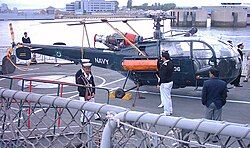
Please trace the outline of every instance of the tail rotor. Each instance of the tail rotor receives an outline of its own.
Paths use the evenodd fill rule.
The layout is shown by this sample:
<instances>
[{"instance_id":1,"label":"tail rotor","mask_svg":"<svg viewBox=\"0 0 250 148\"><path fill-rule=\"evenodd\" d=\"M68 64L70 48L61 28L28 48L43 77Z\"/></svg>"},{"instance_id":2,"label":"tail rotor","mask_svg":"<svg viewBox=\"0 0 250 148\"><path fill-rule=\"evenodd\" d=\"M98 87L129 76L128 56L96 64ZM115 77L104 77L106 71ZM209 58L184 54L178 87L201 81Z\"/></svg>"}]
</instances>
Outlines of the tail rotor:
<instances>
[{"instance_id":1,"label":"tail rotor","mask_svg":"<svg viewBox=\"0 0 250 148\"><path fill-rule=\"evenodd\" d=\"M11 47L7 49L6 56L3 57L2 64L1 73L4 74L11 74L15 72L16 68L22 71L27 71L28 69L28 67L24 68L19 68L16 64L16 55L13 54L13 52L16 46L15 41L14 30L11 22L9 25L9 26L11 38L11 42L12 46ZM29 67L29 64L28 65Z\"/></svg>"}]
</instances>

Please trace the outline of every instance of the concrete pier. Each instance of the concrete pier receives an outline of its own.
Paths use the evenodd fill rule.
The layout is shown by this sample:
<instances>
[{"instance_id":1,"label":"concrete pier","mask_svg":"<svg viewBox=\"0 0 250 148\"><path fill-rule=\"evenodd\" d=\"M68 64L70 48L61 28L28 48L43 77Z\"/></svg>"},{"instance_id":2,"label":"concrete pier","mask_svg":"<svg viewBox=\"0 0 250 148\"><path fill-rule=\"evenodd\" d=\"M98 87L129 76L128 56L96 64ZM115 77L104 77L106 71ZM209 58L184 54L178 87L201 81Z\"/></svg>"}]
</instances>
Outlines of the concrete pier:
<instances>
[{"instance_id":1,"label":"concrete pier","mask_svg":"<svg viewBox=\"0 0 250 148\"><path fill-rule=\"evenodd\" d=\"M199 9L194 9L196 10L190 9L175 9L170 11L171 16L175 16L176 18L176 19L171 21L171 26L180 27L190 27L194 26L199 27L206 27L207 25L207 11Z\"/></svg>"},{"instance_id":2,"label":"concrete pier","mask_svg":"<svg viewBox=\"0 0 250 148\"><path fill-rule=\"evenodd\" d=\"M216 10L211 13L211 26L214 27L246 27L247 25L247 12L242 10L224 9L219 9L221 10Z\"/></svg>"}]
</instances>

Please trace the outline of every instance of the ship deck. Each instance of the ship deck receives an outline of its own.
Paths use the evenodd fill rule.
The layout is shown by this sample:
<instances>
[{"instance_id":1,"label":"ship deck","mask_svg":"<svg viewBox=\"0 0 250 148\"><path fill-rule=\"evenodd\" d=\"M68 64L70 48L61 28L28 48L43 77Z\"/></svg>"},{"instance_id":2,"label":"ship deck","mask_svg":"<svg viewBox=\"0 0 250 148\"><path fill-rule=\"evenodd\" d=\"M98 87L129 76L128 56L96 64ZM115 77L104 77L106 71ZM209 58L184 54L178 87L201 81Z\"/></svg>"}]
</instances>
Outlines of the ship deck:
<instances>
[{"instance_id":1,"label":"ship deck","mask_svg":"<svg viewBox=\"0 0 250 148\"><path fill-rule=\"evenodd\" d=\"M96 95L96 102L101 103L108 103L112 105L121 106L133 110L154 113L160 114L164 109L156 107L160 104L160 99L159 90L154 86L142 86L140 89L140 95L146 99L136 99L136 91L132 90L132 99L128 101L120 99L112 99L108 100L107 92L103 89L97 90ZM242 87L233 88L230 84L228 85L229 89L228 97L226 105L223 108L222 119L229 122L234 122L239 123L246 124L250 123L250 116L248 112L250 103L248 95L250 94L250 82L244 82ZM201 92L202 88L198 88L196 91L194 87L185 87L187 88L176 89L172 90L173 112L173 116L178 116L195 119L204 117L204 107L201 103ZM17 70L12 74L7 76L21 77L29 79L36 79L60 81L65 82L74 83L74 75L81 65L69 64L65 64L56 67L55 64L38 64L36 65L31 65L28 71L23 71ZM92 70L97 87L105 88L111 90L115 90L122 87L126 78L117 72L106 69L95 67L93 65ZM58 88L56 84L43 83L39 82L32 82L32 92L43 94L58 95ZM75 87L65 87L62 96L67 98L78 99L78 94ZM10 88L10 80L4 78L0 78L0 87L6 88ZM15 80L12 84L12 89L21 90L21 84L20 80ZM126 88L130 88L134 86L134 82L128 81ZM29 84L28 81L25 85L24 91L29 91ZM19 67L24 68L24 65Z\"/></svg>"}]
</instances>

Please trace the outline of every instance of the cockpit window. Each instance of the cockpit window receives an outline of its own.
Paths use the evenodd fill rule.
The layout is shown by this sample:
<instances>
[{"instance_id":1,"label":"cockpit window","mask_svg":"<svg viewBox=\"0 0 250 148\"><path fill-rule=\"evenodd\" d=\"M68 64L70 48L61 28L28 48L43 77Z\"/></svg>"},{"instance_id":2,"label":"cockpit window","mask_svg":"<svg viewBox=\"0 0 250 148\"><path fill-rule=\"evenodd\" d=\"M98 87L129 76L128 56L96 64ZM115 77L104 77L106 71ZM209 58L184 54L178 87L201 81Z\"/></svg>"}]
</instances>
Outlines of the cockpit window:
<instances>
[{"instance_id":1,"label":"cockpit window","mask_svg":"<svg viewBox=\"0 0 250 148\"><path fill-rule=\"evenodd\" d=\"M172 57L177 56L190 56L190 43L188 42L161 42L161 51L165 51L167 50Z\"/></svg>"},{"instance_id":2,"label":"cockpit window","mask_svg":"<svg viewBox=\"0 0 250 148\"><path fill-rule=\"evenodd\" d=\"M205 59L203 58L207 59L205 58L210 58L214 55L213 54L211 50L205 43L199 42L193 42L193 54L194 58L200 58Z\"/></svg>"},{"instance_id":3,"label":"cockpit window","mask_svg":"<svg viewBox=\"0 0 250 148\"><path fill-rule=\"evenodd\" d=\"M220 58L233 57L238 55L235 49L233 48L228 44L222 41L214 39L207 39L206 42L214 49L216 56L216 58Z\"/></svg>"},{"instance_id":4,"label":"cockpit window","mask_svg":"<svg viewBox=\"0 0 250 148\"><path fill-rule=\"evenodd\" d=\"M214 66L214 61L212 61L213 57L213 53L211 49L208 45L202 42L197 41L193 41L192 46L193 44L193 51L192 49L193 53L194 65L196 71L201 71L205 69L209 69L213 64Z\"/></svg>"}]
</instances>

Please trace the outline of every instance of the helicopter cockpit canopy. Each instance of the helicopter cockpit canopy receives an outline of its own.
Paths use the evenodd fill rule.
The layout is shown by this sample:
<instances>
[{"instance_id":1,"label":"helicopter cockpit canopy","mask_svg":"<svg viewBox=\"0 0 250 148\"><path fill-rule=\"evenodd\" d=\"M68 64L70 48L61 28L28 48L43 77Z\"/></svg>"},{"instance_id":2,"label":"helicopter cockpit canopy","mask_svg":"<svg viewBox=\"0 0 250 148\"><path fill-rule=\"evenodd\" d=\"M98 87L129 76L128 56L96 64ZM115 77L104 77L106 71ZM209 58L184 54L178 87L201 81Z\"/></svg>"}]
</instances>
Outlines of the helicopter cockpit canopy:
<instances>
[{"instance_id":1,"label":"helicopter cockpit canopy","mask_svg":"<svg viewBox=\"0 0 250 148\"><path fill-rule=\"evenodd\" d=\"M193 52L193 56L199 58L197 57L204 58L208 58L213 56L216 58L234 57L238 56L238 52L236 50L226 43L220 40L211 38L207 38L204 40L202 40L198 38L194 39L186 40L185 39L181 40L171 41L162 41L161 44L161 51L166 50L170 53L171 56L191 56L191 53L189 52ZM191 47L191 43L192 45L192 50Z\"/></svg>"},{"instance_id":2,"label":"helicopter cockpit canopy","mask_svg":"<svg viewBox=\"0 0 250 148\"><path fill-rule=\"evenodd\" d=\"M238 55L237 51L228 44L218 39L209 38L191 37L183 37L179 38L175 38L174 40L169 39L163 40L161 41L160 46L161 51L166 50L168 51L172 58L181 58L179 57L192 59L194 66L194 70L198 73L200 73L206 71L212 67L216 67L221 69L221 73L220 71L222 77L231 77L237 73L238 72L228 73L233 70L228 70L233 66L231 65L235 65L234 72L235 71L239 70L240 64L239 66L240 62L238 59Z\"/></svg>"}]
</instances>

